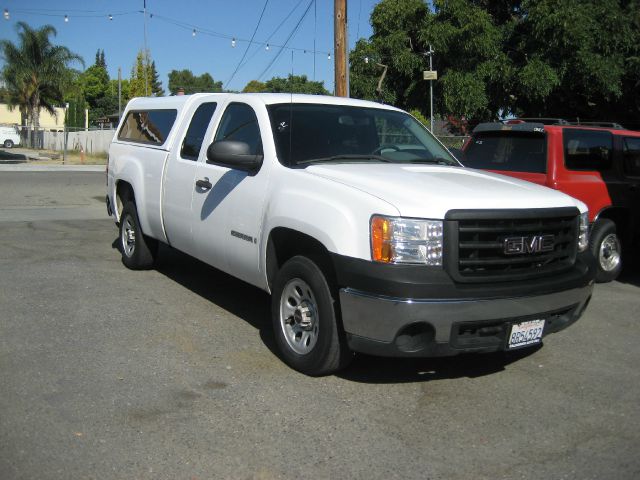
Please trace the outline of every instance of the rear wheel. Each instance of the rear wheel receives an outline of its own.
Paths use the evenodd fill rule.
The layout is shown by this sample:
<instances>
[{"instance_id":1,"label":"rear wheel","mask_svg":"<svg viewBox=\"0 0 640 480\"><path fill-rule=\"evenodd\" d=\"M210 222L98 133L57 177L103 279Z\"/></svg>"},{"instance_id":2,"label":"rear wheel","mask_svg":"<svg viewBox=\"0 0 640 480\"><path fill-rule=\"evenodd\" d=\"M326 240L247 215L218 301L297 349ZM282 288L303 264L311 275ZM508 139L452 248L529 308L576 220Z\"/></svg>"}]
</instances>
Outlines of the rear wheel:
<instances>
[{"instance_id":1,"label":"rear wheel","mask_svg":"<svg viewBox=\"0 0 640 480\"><path fill-rule=\"evenodd\" d=\"M146 236L142 233L135 203L127 201L124 205L120 219L120 229L119 233L120 247L122 255L122 261L128 268L136 270L148 269L153 266L157 249L157 241Z\"/></svg>"},{"instance_id":2,"label":"rear wheel","mask_svg":"<svg viewBox=\"0 0 640 480\"><path fill-rule=\"evenodd\" d=\"M591 232L590 239L590 247L593 254L597 261L598 269L596 277L596 281L600 283L609 282L617 278L622 269L622 252L621 243L616 230L616 225L612 220L606 219L601 219L596 222Z\"/></svg>"},{"instance_id":3,"label":"rear wheel","mask_svg":"<svg viewBox=\"0 0 640 480\"><path fill-rule=\"evenodd\" d=\"M11 140L8 139L4 141L4 147L7 148L13 148L14 144L15 143Z\"/></svg>"},{"instance_id":4,"label":"rear wheel","mask_svg":"<svg viewBox=\"0 0 640 480\"><path fill-rule=\"evenodd\" d=\"M293 368L308 375L323 375L330 374L346 366L352 356L348 349L338 321L336 303L337 292L333 290L319 266L307 257L295 256L286 262L277 274L272 294L272 318L275 337L278 348L284 361Z\"/></svg>"}]
</instances>

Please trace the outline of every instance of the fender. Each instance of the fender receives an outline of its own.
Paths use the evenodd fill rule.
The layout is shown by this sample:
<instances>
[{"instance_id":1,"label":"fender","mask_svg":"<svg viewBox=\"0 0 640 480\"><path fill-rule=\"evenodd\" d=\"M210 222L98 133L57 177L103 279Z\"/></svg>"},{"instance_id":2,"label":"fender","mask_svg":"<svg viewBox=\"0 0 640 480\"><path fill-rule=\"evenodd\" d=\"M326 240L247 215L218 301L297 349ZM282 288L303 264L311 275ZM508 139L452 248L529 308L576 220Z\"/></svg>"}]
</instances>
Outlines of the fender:
<instances>
[{"instance_id":1,"label":"fender","mask_svg":"<svg viewBox=\"0 0 640 480\"><path fill-rule=\"evenodd\" d=\"M304 176L304 182L283 178L290 176L280 172L278 184L273 186L271 193L272 198L264 212L262 235L260 241L261 254L260 261L260 268L263 273L264 285L268 285L266 263L268 239L275 228L284 227L312 237L319 242L330 252L345 256L370 260L370 251L369 224L372 211L381 215L399 216L399 211L391 204L379 198L352 187L298 170L289 170L289 175Z\"/></svg>"},{"instance_id":2,"label":"fender","mask_svg":"<svg viewBox=\"0 0 640 480\"><path fill-rule=\"evenodd\" d=\"M145 165L136 157L124 153L118 156L113 168L114 183L117 187L118 182L125 181L132 186L141 227L145 234L163 242L167 241L163 226L160 208L160 192L155 193L147 187L156 184L158 190L161 185L161 177L151 181L145 181L145 172L150 173L149 162ZM168 154L162 150L156 150L154 156L163 156L160 163L157 158L152 159L153 163L158 162L158 178L164 170L164 163ZM119 220L120 210L117 214Z\"/></svg>"}]
</instances>

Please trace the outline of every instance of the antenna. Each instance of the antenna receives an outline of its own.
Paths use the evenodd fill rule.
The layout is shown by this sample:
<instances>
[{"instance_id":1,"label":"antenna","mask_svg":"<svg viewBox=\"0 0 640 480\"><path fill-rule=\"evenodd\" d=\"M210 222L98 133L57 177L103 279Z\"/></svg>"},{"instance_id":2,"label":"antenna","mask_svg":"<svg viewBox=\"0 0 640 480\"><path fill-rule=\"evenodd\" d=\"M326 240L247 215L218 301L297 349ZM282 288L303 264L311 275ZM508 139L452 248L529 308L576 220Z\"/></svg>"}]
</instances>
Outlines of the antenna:
<instances>
[{"instance_id":1,"label":"antenna","mask_svg":"<svg viewBox=\"0 0 640 480\"><path fill-rule=\"evenodd\" d=\"M291 50L291 66L290 89L290 95L289 118L289 153L288 157L290 167L292 164L292 141L293 119L293 112L292 114L293 106L293 93L294 71L294 52L295 51Z\"/></svg>"}]
</instances>

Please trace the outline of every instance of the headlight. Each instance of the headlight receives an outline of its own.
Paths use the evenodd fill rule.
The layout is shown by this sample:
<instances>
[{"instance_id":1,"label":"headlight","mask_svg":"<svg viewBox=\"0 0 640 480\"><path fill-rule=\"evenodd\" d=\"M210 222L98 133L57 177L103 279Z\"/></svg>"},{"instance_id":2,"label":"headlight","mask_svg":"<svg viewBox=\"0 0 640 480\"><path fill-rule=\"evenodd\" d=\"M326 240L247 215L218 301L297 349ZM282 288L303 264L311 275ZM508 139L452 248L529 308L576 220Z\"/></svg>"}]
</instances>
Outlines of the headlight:
<instances>
[{"instance_id":1,"label":"headlight","mask_svg":"<svg viewBox=\"0 0 640 480\"><path fill-rule=\"evenodd\" d=\"M385 263L400 263L423 264L434 266L442 266L443 228L443 223L439 220L410 219L399 217L389 217L374 215L371 219L371 242L372 260Z\"/></svg>"},{"instance_id":2,"label":"headlight","mask_svg":"<svg viewBox=\"0 0 640 480\"><path fill-rule=\"evenodd\" d=\"M581 252L585 251L588 247L588 236L589 222L588 211L581 214L580 217L579 223L578 250Z\"/></svg>"}]
</instances>

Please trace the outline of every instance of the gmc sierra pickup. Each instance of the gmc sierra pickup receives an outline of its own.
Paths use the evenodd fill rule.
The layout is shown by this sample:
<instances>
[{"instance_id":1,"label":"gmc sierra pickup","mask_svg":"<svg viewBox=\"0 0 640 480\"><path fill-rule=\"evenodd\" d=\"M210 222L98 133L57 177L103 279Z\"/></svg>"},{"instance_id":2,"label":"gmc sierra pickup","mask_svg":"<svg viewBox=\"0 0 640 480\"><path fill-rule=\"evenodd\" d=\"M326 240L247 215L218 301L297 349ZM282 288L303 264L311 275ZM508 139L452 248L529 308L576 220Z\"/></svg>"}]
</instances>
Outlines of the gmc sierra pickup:
<instances>
[{"instance_id":1,"label":"gmc sierra pickup","mask_svg":"<svg viewBox=\"0 0 640 480\"><path fill-rule=\"evenodd\" d=\"M596 264L588 248L588 213L585 204L563 193L521 180L465 168L419 122L402 110L375 103L335 97L280 94L200 94L160 98L137 98L129 102L109 150L107 208L118 226L123 264L132 269L152 268L160 241L270 293L275 339L283 360L297 370L312 375L330 374L348 363L354 351L386 356L441 356L522 348L539 344L545 335L566 328L582 315L591 297Z\"/></svg>"}]
</instances>

